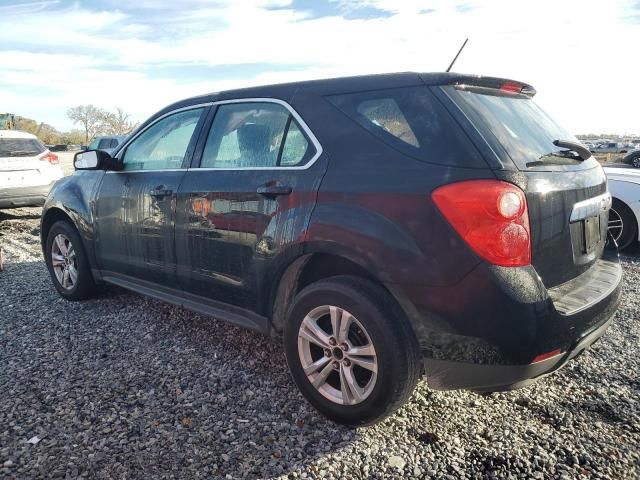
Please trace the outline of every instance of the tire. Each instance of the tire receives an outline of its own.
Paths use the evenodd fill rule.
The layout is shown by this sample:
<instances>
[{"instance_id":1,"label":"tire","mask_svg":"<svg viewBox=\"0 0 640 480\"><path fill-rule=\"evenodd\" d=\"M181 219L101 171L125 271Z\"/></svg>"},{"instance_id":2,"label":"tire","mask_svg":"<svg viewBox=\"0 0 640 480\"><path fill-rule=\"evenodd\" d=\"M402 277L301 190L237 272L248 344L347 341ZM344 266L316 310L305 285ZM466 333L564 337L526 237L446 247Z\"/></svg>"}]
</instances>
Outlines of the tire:
<instances>
[{"instance_id":1,"label":"tire","mask_svg":"<svg viewBox=\"0 0 640 480\"><path fill-rule=\"evenodd\" d=\"M311 284L297 294L288 310L287 321L284 328L284 345L288 365L298 387L307 400L320 412L335 422L351 426L369 425L380 421L394 412L409 398L421 374L421 361L418 344L409 322L386 290L367 280L349 276L334 276ZM315 325L324 329L324 341L314 343L308 340L309 320L318 317ZM332 307L336 317L351 324L347 335L333 335ZM304 370L304 365L311 366L310 377L322 383L322 373L329 369L327 380L316 388ZM327 345L327 340L334 337L345 343L338 343L323 350L318 344ZM342 387L351 384L342 378L357 382L355 389ZM365 356L364 346L369 353L372 345L374 356ZM315 369L311 363L325 362ZM355 351L359 345L363 356ZM331 371L335 363L339 369ZM317 340L323 335L312 337Z\"/></svg>"},{"instance_id":2,"label":"tire","mask_svg":"<svg viewBox=\"0 0 640 480\"><path fill-rule=\"evenodd\" d=\"M60 295L67 300L76 301L92 297L96 292L97 288L91 272L85 249L76 229L70 222L62 220L54 223L48 231L45 244L45 260L54 286ZM59 278L62 270L66 269L67 273L62 273L62 278ZM57 265L54 267L54 260ZM64 249L67 249L66 255Z\"/></svg>"},{"instance_id":3,"label":"tire","mask_svg":"<svg viewBox=\"0 0 640 480\"><path fill-rule=\"evenodd\" d=\"M623 162L628 164L636 168L640 168L640 151L635 151L637 152L632 152L623 158Z\"/></svg>"},{"instance_id":4,"label":"tire","mask_svg":"<svg viewBox=\"0 0 640 480\"><path fill-rule=\"evenodd\" d=\"M609 231L616 240L619 250L623 250L631 246L637 240L638 226L635 216L631 209L624 203L618 199L614 198L609 216Z\"/></svg>"}]
</instances>

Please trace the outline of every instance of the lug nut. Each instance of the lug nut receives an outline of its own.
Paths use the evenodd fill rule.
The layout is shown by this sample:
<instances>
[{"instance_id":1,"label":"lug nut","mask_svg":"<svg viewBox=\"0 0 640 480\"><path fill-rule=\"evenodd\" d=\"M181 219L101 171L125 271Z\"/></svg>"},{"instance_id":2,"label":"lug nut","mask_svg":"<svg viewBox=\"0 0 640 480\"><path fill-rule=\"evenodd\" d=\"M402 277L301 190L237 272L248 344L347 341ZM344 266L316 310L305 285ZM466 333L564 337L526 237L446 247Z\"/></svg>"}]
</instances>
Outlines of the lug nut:
<instances>
[{"instance_id":1,"label":"lug nut","mask_svg":"<svg viewBox=\"0 0 640 480\"><path fill-rule=\"evenodd\" d=\"M342 343L340 346L340 347L343 351L347 351L349 348L347 344L346 343Z\"/></svg>"},{"instance_id":2,"label":"lug nut","mask_svg":"<svg viewBox=\"0 0 640 480\"><path fill-rule=\"evenodd\" d=\"M324 349L324 353L326 357L331 357L331 351L328 349Z\"/></svg>"},{"instance_id":3,"label":"lug nut","mask_svg":"<svg viewBox=\"0 0 640 480\"><path fill-rule=\"evenodd\" d=\"M335 338L334 337L330 337L329 342L329 343L331 346L335 346L337 343Z\"/></svg>"},{"instance_id":4,"label":"lug nut","mask_svg":"<svg viewBox=\"0 0 640 480\"><path fill-rule=\"evenodd\" d=\"M335 361L334 363L333 361L333 368L334 370L338 370L339 368L339 362Z\"/></svg>"},{"instance_id":5,"label":"lug nut","mask_svg":"<svg viewBox=\"0 0 640 480\"><path fill-rule=\"evenodd\" d=\"M351 363L349 359L345 358L343 361L343 365L347 367L351 366Z\"/></svg>"}]
</instances>

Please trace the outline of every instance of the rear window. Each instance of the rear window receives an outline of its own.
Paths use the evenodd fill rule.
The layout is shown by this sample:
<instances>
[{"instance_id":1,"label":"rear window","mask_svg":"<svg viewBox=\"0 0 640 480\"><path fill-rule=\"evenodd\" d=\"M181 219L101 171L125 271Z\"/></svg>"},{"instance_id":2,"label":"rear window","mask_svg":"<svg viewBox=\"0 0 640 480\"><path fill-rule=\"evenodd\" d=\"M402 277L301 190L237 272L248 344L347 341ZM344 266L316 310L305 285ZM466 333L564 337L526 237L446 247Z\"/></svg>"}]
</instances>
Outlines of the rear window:
<instances>
[{"instance_id":1,"label":"rear window","mask_svg":"<svg viewBox=\"0 0 640 480\"><path fill-rule=\"evenodd\" d=\"M27 138L0 138L0 157L36 156L44 152L46 148L39 140Z\"/></svg>"},{"instance_id":2,"label":"rear window","mask_svg":"<svg viewBox=\"0 0 640 480\"><path fill-rule=\"evenodd\" d=\"M577 139L553 120L529 96L506 94L498 91L466 89L447 86L443 88L452 99L486 138L487 133L494 136L520 170L541 165L568 165L581 163L581 159L557 154L565 149L553 145L553 140L563 140L580 143Z\"/></svg>"},{"instance_id":3,"label":"rear window","mask_svg":"<svg viewBox=\"0 0 640 480\"><path fill-rule=\"evenodd\" d=\"M329 101L384 143L414 158L431 163L480 168L487 168L486 164L461 127L457 124L428 87L408 87L337 95L328 97Z\"/></svg>"}]
</instances>

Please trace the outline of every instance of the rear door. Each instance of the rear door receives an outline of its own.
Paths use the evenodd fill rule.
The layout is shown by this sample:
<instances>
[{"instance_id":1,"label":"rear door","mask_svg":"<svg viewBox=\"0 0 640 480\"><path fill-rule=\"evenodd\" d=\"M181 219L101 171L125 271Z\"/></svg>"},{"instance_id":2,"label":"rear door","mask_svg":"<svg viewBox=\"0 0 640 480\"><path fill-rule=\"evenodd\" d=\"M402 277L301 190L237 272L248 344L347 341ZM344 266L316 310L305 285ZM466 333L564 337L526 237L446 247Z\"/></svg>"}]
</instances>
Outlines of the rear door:
<instances>
[{"instance_id":1,"label":"rear door","mask_svg":"<svg viewBox=\"0 0 640 480\"><path fill-rule=\"evenodd\" d=\"M286 249L299 249L314 205L318 187L326 166L319 143L294 111L282 102L263 100L230 102L219 105L210 126L205 129L199 149L201 157L186 174L178 194L178 222L177 236L178 274L180 285L186 292L258 312L263 293L269 291L269 285L264 285L262 280L273 259Z\"/></svg>"},{"instance_id":2,"label":"rear door","mask_svg":"<svg viewBox=\"0 0 640 480\"><path fill-rule=\"evenodd\" d=\"M175 112L160 119L148 127L130 142L119 156L122 163L122 170L105 172L96 199L97 242L96 254L100 269L137 278L170 287L176 287L175 220L176 194L194 150L198 130L204 117L205 108L201 107Z\"/></svg>"},{"instance_id":3,"label":"rear door","mask_svg":"<svg viewBox=\"0 0 640 480\"><path fill-rule=\"evenodd\" d=\"M606 242L607 220L610 203L605 174L595 158L582 159L576 153L554 145L554 139L580 143L577 139L551 119L532 99L530 95L520 93L513 82L507 82L508 89L463 85L442 87L446 94L463 112L465 121L470 121L500 160L503 168L496 168L495 173L500 178L516 184L526 192L532 240L532 262L547 288L554 287L583 273L601 257Z\"/></svg>"}]
</instances>

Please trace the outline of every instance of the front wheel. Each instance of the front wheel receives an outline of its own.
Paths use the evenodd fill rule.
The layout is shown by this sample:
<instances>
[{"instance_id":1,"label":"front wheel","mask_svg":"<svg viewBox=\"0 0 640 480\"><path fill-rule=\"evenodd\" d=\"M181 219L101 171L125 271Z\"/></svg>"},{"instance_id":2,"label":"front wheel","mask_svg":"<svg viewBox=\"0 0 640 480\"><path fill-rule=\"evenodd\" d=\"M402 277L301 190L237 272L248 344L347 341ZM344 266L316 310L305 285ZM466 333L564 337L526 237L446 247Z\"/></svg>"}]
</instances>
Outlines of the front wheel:
<instances>
[{"instance_id":1,"label":"front wheel","mask_svg":"<svg viewBox=\"0 0 640 480\"><path fill-rule=\"evenodd\" d=\"M406 401L414 389L421 371L418 345L409 323L385 290L371 282L356 277L336 276L315 283L303 289L294 299L284 331L285 352L292 375L301 392L316 409L336 422L353 426L376 423L392 413Z\"/></svg>"},{"instance_id":2,"label":"front wheel","mask_svg":"<svg viewBox=\"0 0 640 480\"><path fill-rule=\"evenodd\" d=\"M47 235L45 245L45 256L46 264L55 288L63 298L70 300L80 300L91 297L95 293L96 287L82 242L74 226L66 221L58 221L53 224Z\"/></svg>"}]
</instances>

